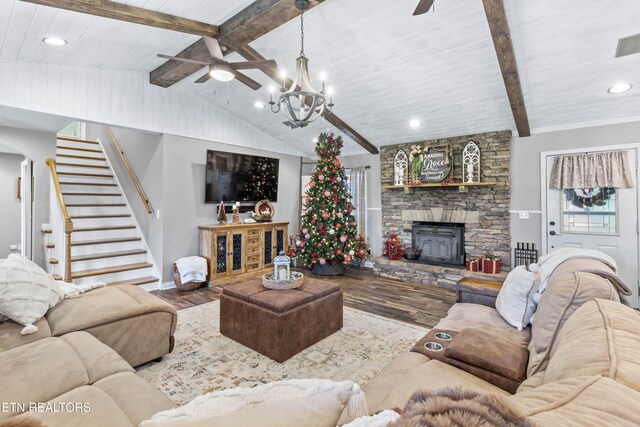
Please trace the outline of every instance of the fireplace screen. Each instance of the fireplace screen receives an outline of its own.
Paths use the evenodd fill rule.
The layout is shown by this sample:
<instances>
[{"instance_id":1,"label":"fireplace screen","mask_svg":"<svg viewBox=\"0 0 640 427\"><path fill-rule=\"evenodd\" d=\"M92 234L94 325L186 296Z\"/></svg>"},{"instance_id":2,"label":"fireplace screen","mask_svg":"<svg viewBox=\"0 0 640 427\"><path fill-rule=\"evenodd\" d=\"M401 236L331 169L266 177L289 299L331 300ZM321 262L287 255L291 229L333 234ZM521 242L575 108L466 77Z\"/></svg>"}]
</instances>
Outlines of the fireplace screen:
<instances>
[{"instance_id":1,"label":"fireplace screen","mask_svg":"<svg viewBox=\"0 0 640 427\"><path fill-rule=\"evenodd\" d=\"M413 224L412 231L412 245L421 250L419 260L425 262L450 265L461 266L465 264L464 239L464 224L450 223L427 223L421 222Z\"/></svg>"}]
</instances>

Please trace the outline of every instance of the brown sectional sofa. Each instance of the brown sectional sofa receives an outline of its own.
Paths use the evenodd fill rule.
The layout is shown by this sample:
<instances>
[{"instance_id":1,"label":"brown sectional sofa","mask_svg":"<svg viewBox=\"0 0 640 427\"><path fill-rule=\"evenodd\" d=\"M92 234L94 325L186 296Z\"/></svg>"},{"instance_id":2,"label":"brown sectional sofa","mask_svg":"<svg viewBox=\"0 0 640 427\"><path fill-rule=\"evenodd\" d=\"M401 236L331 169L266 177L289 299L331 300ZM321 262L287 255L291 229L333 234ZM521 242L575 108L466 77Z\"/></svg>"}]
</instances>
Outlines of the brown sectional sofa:
<instances>
[{"instance_id":1,"label":"brown sectional sofa","mask_svg":"<svg viewBox=\"0 0 640 427\"><path fill-rule=\"evenodd\" d=\"M30 415L18 415L17 419L32 416L42 421L48 426L135 426L159 411L172 408L176 405L161 392L136 375L132 367L159 358L173 350L177 314L173 307L138 287L124 285L93 290L75 299L63 300L36 323L39 332L21 337L22 326L9 321L0 324L0 402L10 406L8 411L0 411L0 423L29 409L29 404L40 403L50 404L54 409L56 403L88 403L87 408L77 408L72 412L62 405L57 412L48 411Z\"/></svg>"},{"instance_id":2,"label":"brown sectional sofa","mask_svg":"<svg viewBox=\"0 0 640 427\"><path fill-rule=\"evenodd\" d=\"M562 426L625 426L640 425L640 339L640 314L620 302L615 284L597 271L607 269L597 261L573 260L564 263L553 273L539 303L532 326L520 332L506 323L493 308L472 304L456 304L435 328L457 332L467 328L484 328L521 345L528 343L529 358L526 378L513 394L470 373L415 351L401 354L363 387L371 415L386 409L402 408L417 389L435 390L439 388L460 386L464 389L505 396L509 402L537 425Z\"/></svg>"}]
</instances>

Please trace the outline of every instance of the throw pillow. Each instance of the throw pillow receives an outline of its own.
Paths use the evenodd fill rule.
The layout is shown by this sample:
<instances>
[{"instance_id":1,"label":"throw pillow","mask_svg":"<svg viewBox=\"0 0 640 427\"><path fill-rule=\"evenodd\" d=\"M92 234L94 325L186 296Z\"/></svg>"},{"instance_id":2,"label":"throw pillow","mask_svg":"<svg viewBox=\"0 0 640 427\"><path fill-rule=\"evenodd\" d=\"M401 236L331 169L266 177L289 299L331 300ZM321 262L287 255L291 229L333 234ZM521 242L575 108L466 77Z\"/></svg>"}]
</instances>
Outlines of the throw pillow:
<instances>
[{"instance_id":1,"label":"throw pillow","mask_svg":"<svg viewBox=\"0 0 640 427\"><path fill-rule=\"evenodd\" d=\"M534 424L527 419L516 404L510 402L503 396L492 394L484 394L473 391L465 390L460 387L455 387L433 391L417 390L408 401L399 420L389 425L389 427L439 427L462 426L505 427L534 427Z\"/></svg>"},{"instance_id":2,"label":"throw pillow","mask_svg":"<svg viewBox=\"0 0 640 427\"><path fill-rule=\"evenodd\" d=\"M511 325L515 327L520 331L527 327L533 314L535 313L536 304L533 297L537 290L536 277L534 273L530 272L523 266L519 266L510 272L505 281L496 299L496 309L501 316Z\"/></svg>"},{"instance_id":3,"label":"throw pillow","mask_svg":"<svg viewBox=\"0 0 640 427\"><path fill-rule=\"evenodd\" d=\"M262 385L252 388L236 388L209 393L195 399L181 407L161 412L141 423L139 427L191 427L200 426L233 427L250 426L273 427L280 426L335 427L345 407L352 420L367 414L366 400L358 385L349 381L341 382L319 379L302 379L281 381Z\"/></svg>"},{"instance_id":4,"label":"throw pillow","mask_svg":"<svg viewBox=\"0 0 640 427\"><path fill-rule=\"evenodd\" d=\"M400 414L392 410L385 410L383 411L371 416L367 416L358 418L350 423L344 425L341 427L387 427L394 422L398 420L401 416Z\"/></svg>"},{"instance_id":5,"label":"throw pillow","mask_svg":"<svg viewBox=\"0 0 640 427\"><path fill-rule=\"evenodd\" d=\"M37 332L38 328L32 324L43 317L49 309L53 307L63 298L64 294L52 278L39 266L20 255L12 254L6 259L0 261L0 313L25 327L21 332L22 336Z\"/></svg>"}]
</instances>

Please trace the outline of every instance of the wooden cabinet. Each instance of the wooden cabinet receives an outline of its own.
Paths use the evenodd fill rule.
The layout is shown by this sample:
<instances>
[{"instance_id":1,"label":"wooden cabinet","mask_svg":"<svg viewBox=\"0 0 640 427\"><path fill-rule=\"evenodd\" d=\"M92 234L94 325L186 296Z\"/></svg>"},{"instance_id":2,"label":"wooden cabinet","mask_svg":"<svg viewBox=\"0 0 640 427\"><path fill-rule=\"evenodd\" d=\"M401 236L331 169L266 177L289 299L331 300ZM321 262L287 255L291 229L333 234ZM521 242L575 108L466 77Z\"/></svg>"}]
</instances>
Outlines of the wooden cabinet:
<instances>
[{"instance_id":1,"label":"wooden cabinet","mask_svg":"<svg viewBox=\"0 0 640 427\"><path fill-rule=\"evenodd\" d=\"M288 222L271 223L233 224L205 226L199 226L200 240L200 256L207 258L209 270L209 280L256 272L273 266L273 260L279 252L288 250Z\"/></svg>"}]
</instances>

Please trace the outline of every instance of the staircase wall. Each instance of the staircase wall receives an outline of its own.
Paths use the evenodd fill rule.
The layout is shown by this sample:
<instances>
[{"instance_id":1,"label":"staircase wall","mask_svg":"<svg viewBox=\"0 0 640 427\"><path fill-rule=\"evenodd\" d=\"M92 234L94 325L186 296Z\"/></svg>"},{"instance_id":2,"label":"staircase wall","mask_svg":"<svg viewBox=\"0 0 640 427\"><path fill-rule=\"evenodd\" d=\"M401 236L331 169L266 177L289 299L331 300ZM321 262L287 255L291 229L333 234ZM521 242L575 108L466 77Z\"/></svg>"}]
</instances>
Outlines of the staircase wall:
<instances>
[{"instance_id":1,"label":"staircase wall","mask_svg":"<svg viewBox=\"0 0 640 427\"><path fill-rule=\"evenodd\" d=\"M94 141L99 139L107 157L111 160L110 164L114 173L117 177L135 219L140 228L152 257L157 263L158 269L161 270L163 255L163 228L162 224L163 202L163 168L162 135L120 128L111 127L111 129L147 196L154 212L150 215L146 210L134 185L104 125L86 123L86 139ZM160 218L156 217L159 212Z\"/></svg>"},{"instance_id":2,"label":"staircase wall","mask_svg":"<svg viewBox=\"0 0 640 427\"><path fill-rule=\"evenodd\" d=\"M49 189L50 175L48 167L45 163L47 158L56 158L56 133L26 130L0 126L0 143L13 148L34 162L34 173L35 179L33 215L32 233L33 239L33 261L44 268L45 252L43 246L43 236L40 230L42 224L49 222Z\"/></svg>"}]
</instances>

